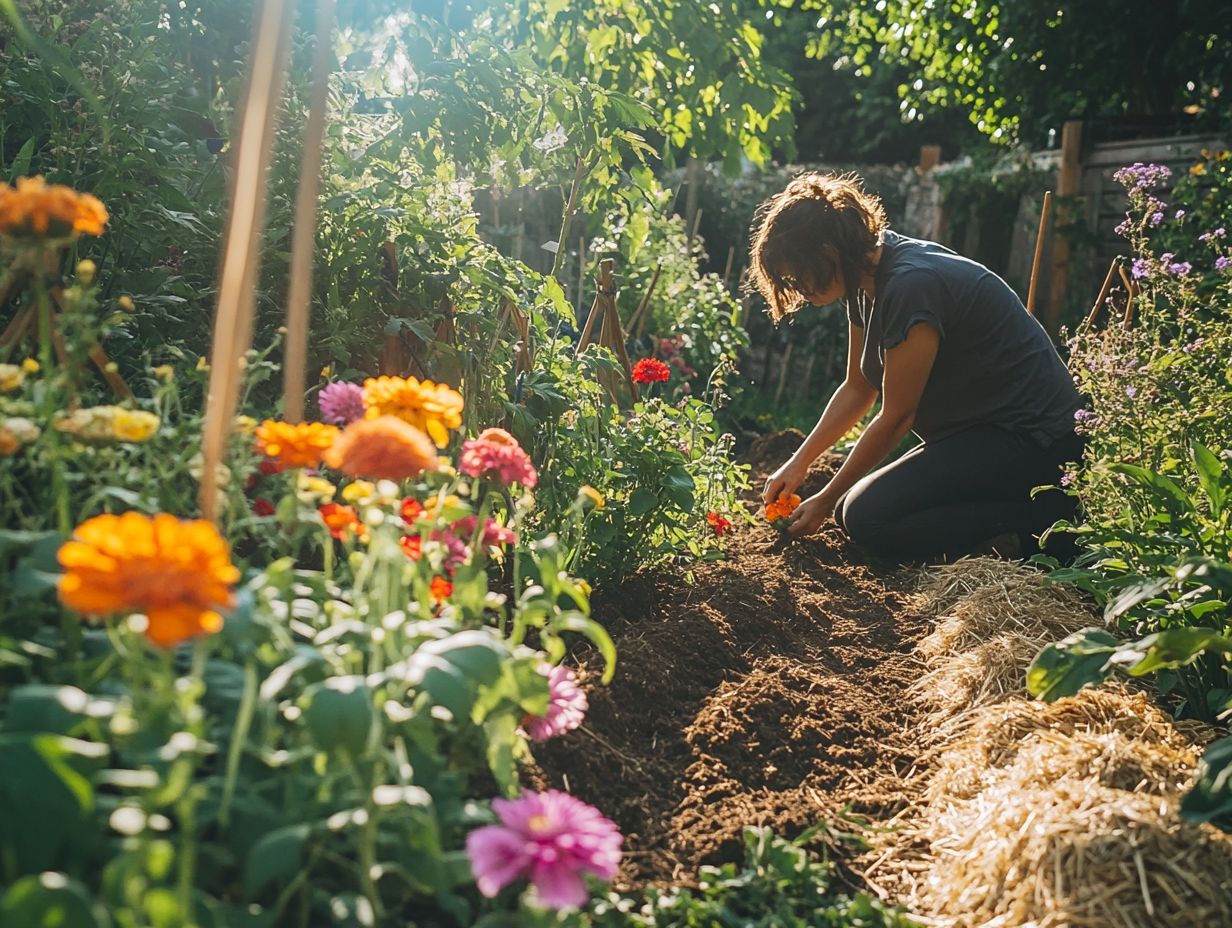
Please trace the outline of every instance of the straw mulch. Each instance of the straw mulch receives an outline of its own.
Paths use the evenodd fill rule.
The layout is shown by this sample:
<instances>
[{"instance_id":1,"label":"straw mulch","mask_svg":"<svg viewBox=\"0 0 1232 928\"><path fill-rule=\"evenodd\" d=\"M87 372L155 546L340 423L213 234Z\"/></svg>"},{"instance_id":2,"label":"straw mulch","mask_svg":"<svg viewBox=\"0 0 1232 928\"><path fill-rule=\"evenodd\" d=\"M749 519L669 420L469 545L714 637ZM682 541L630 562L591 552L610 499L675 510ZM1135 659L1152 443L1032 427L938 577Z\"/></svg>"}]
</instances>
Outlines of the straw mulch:
<instances>
[{"instance_id":1,"label":"straw mulch","mask_svg":"<svg viewBox=\"0 0 1232 928\"><path fill-rule=\"evenodd\" d=\"M924 769L911 785L911 803L879 839L865 871L867 879L928 924L956 928L1164 928L1232 926L1232 837L1211 827L1184 824L1177 815L1178 802L1191 780L1197 758L1192 735L1208 735L1190 724L1182 731L1142 693L1119 686L1087 691L1049 705L1020 697L1022 674L1039 646L1074 628L1092 624L1093 617L1072 594L1044 585L1038 573L988 559L974 559L942 569L923 593L940 618L938 629L919 649L933 670L917 690L934 708L940 731ZM958 663L972 650L980 652L982 664ZM955 694L968 693L975 706L964 707Z\"/></svg>"},{"instance_id":2,"label":"straw mulch","mask_svg":"<svg viewBox=\"0 0 1232 928\"><path fill-rule=\"evenodd\" d=\"M991 557L977 557L938 568L925 576L916 605L922 612L936 616L936 629L919 643L916 650L930 670L913 686L913 695L929 707L940 736L960 724L965 712L1024 693L1025 668L1043 646L1082 628L1102 624L1100 619L1074 588L1048 583L1041 572Z\"/></svg>"}]
</instances>

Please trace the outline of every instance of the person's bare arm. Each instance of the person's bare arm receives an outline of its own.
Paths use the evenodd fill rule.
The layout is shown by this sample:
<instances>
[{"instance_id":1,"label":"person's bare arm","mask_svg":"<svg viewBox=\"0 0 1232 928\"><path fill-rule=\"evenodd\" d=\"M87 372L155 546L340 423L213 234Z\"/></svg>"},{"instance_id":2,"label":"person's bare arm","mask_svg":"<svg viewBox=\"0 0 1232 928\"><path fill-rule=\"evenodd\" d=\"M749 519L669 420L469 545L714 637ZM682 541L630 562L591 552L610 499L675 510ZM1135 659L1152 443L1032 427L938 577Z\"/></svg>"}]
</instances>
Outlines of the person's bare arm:
<instances>
[{"instance_id":1,"label":"person's bare arm","mask_svg":"<svg viewBox=\"0 0 1232 928\"><path fill-rule=\"evenodd\" d=\"M903 342L886 352L884 369L882 407L853 447L847 459L825 488L802 504L795 512L790 530L793 536L812 534L832 515L839 500L851 487L884 459L913 426L918 405L934 363L940 342L940 336L936 329L926 323L912 326Z\"/></svg>"},{"instance_id":2,"label":"person's bare arm","mask_svg":"<svg viewBox=\"0 0 1232 928\"><path fill-rule=\"evenodd\" d=\"M856 424L872 405L877 395L877 389L866 380L859 366L864 343L864 329L849 324L849 346L845 379L832 396L818 422L797 451L768 478L763 493L764 503L770 503L781 494L794 492L803 481L813 461L836 443Z\"/></svg>"}]
</instances>

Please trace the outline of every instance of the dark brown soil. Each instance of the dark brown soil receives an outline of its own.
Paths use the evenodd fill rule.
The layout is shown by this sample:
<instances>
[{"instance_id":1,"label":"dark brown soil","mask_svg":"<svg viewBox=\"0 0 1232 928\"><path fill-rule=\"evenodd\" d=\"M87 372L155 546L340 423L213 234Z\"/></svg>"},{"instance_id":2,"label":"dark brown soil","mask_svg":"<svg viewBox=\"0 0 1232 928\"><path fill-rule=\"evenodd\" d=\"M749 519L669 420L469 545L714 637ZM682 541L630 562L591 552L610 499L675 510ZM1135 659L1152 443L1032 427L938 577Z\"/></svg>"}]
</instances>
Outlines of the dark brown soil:
<instances>
[{"instance_id":1,"label":"dark brown soil","mask_svg":"<svg viewBox=\"0 0 1232 928\"><path fill-rule=\"evenodd\" d=\"M618 883L624 887L652 883L689 884L699 864L739 859L744 825L768 825L791 836L844 810L877 819L888 818L898 810L900 776L914 763L918 716L903 692L921 671L910 653L926 624L906 606L911 579L893 566L871 564L850 548L836 526L806 542L784 543L774 529L761 524L735 527L727 560L695 567L692 584L671 571L646 572L595 599L594 613L616 639L620 661L612 685L591 687L589 715L583 729L537 748L536 785L564 787L611 815L626 835L626 858ZM800 433L783 433L762 439L748 451L756 486L800 444ZM593 685L602 669L596 658L582 655L582 674ZM822 465L804 487L811 493L827 476Z\"/></svg>"}]
</instances>

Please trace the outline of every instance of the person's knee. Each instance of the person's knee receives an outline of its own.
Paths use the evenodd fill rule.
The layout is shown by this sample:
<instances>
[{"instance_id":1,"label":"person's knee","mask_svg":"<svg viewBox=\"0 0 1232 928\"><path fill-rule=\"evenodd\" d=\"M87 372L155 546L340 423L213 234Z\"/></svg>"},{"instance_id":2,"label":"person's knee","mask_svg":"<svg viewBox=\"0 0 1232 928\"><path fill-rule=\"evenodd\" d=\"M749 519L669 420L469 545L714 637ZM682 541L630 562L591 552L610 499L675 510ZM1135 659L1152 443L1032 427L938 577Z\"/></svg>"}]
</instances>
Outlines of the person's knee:
<instances>
[{"instance_id":1,"label":"person's knee","mask_svg":"<svg viewBox=\"0 0 1232 928\"><path fill-rule=\"evenodd\" d=\"M874 493L860 492L864 489L858 486L843 498L836 512L836 521L852 541L871 552L890 551L893 547L893 516Z\"/></svg>"}]
</instances>

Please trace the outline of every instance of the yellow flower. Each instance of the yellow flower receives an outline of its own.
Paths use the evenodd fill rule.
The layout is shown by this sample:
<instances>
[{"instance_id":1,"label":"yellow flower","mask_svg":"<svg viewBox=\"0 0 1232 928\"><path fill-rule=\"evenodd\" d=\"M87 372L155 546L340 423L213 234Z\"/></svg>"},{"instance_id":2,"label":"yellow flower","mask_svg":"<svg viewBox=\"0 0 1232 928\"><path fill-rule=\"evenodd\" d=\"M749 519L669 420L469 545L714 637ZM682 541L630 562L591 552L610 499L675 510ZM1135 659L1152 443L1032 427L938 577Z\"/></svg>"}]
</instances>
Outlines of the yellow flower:
<instances>
[{"instance_id":1,"label":"yellow flower","mask_svg":"<svg viewBox=\"0 0 1232 928\"><path fill-rule=\"evenodd\" d=\"M23 371L27 374L36 374L41 368L40 363L35 359L33 357L24 359L21 365Z\"/></svg>"},{"instance_id":2,"label":"yellow flower","mask_svg":"<svg viewBox=\"0 0 1232 928\"><path fill-rule=\"evenodd\" d=\"M576 584L588 598L592 595L592 588L588 581L584 579L577 579Z\"/></svg>"},{"instance_id":3,"label":"yellow flower","mask_svg":"<svg viewBox=\"0 0 1232 928\"><path fill-rule=\"evenodd\" d=\"M114 436L117 440L136 443L146 441L156 434L160 426L160 419L157 415L145 411L117 408L114 414L113 423Z\"/></svg>"},{"instance_id":4,"label":"yellow flower","mask_svg":"<svg viewBox=\"0 0 1232 928\"><path fill-rule=\"evenodd\" d=\"M249 435L253 433L257 425L256 421L253 417L241 414L236 416L234 420L234 426L237 432L244 435Z\"/></svg>"},{"instance_id":5,"label":"yellow flower","mask_svg":"<svg viewBox=\"0 0 1232 928\"><path fill-rule=\"evenodd\" d=\"M376 488L374 484L368 481L362 480L357 480L349 484L343 489L341 494L344 501L348 503L354 503L372 497L376 494Z\"/></svg>"},{"instance_id":6,"label":"yellow flower","mask_svg":"<svg viewBox=\"0 0 1232 928\"><path fill-rule=\"evenodd\" d=\"M445 447L449 440L449 430L460 426L464 398L446 385L410 377L406 378L384 376L364 380L363 397L367 418L373 419L383 415L393 415L427 434L439 448Z\"/></svg>"},{"instance_id":7,"label":"yellow flower","mask_svg":"<svg viewBox=\"0 0 1232 928\"><path fill-rule=\"evenodd\" d=\"M1191 166L1189 173L1194 176L1202 176L1206 174L1206 167L1204 163L1200 162Z\"/></svg>"},{"instance_id":8,"label":"yellow flower","mask_svg":"<svg viewBox=\"0 0 1232 928\"><path fill-rule=\"evenodd\" d=\"M164 512L150 517L132 511L122 515L100 515L78 525L73 538L59 549L58 560L65 571L59 582L59 597L66 606L85 615L103 616L116 613L144 612L148 618L146 637L156 645L169 648L198 635L220 631L224 620L217 610L233 604L232 587L241 577L231 561L228 545L215 526L204 519L182 521Z\"/></svg>"},{"instance_id":9,"label":"yellow flower","mask_svg":"<svg viewBox=\"0 0 1232 928\"><path fill-rule=\"evenodd\" d=\"M172 365L160 365L153 368L153 373L157 379L165 383L171 382L174 378L175 370Z\"/></svg>"},{"instance_id":10,"label":"yellow flower","mask_svg":"<svg viewBox=\"0 0 1232 928\"><path fill-rule=\"evenodd\" d=\"M82 233L96 236L101 234L108 218L106 209L98 199L92 195L79 193L66 186L46 184L41 176L18 178L15 188L0 181L0 234L18 237L36 237L63 238Z\"/></svg>"},{"instance_id":11,"label":"yellow flower","mask_svg":"<svg viewBox=\"0 0 1232 928\"><path fill-rule=\"evenodd\" d=\"M579 490L579 497L590 501L596 510L605 508L605 496L590 485L583 485Z\"/></svg>"},{"instance_id":12,"label":"yellow flower","mask_svg":"<svg viewBox=\"0 0 1232 928\"><path fill-rule=\"evenodd\" d=\"M332 499L336 491L335 485L323 478L306 475L301 471L297 480L297 490L301 497L310 501Z\"/></svg>"},{"instance_id":13,"label":"yellow flower","mask_svg":"<svg viewBox=\"0 0 1232 928\"><path fill-rule=\"evenodd\" d=\"M135 310L135 305L131 296L124 294L118 298L117 302L121 310L131 313Z\"/></svg>"},{"instance_id":14,"label":"yellow flower","mask_svg":"<svg viewBox=\"0 0 1232 928\"><path fill-rule=\"evenodd\" d=\"M1216 156L1215 160L1219 161L1223 161L1229 159L1232 155L1232 151L1225 149L1219 152Z\"/></svg>"},{"instance_id":15,"label":"yellow flower","mask_svg":"<svg viewBox=\"0 0 1232 928\"><path fill-rule=\"evenodd\" d=\"M16 365L8 364L0 364L0 393L5 393L15 391L21 387L25 378L25 373L22 368Z\"/></svg>"},{"instance_id":16,"label":"yellow flower","mask_svg":"<svg viewBox=\"0 0 1232 928\"><path fill-rule=\"evenodd\" d=\"M200 356L195 367L196 371L201 372L207 372L210 370L210 366L205 356Z\"/></svg>"},{"instance_id":17,"label":"yellow flower","mask_svg":"<svg viewBox=\"0 0 1232 928\"><path fill-rule=\"evenodd\" d=\"M93 283L97 269L96 265L92 260L86 259L79 262L76 267L76 275L81 284L88 287Z\"/></svg>"},{"instance_id":18,"label":"yellow flower","mask_svg":"<svg viewBox=\"0 0 1232 928\"><path fill-rule=\"evenodd\" d=\"M118 406L98 406L81 408L58 416L51 425L58 431L88 442L102 443L114 440L116 436L115 421Z\"/></svg>"}]
</instances>

